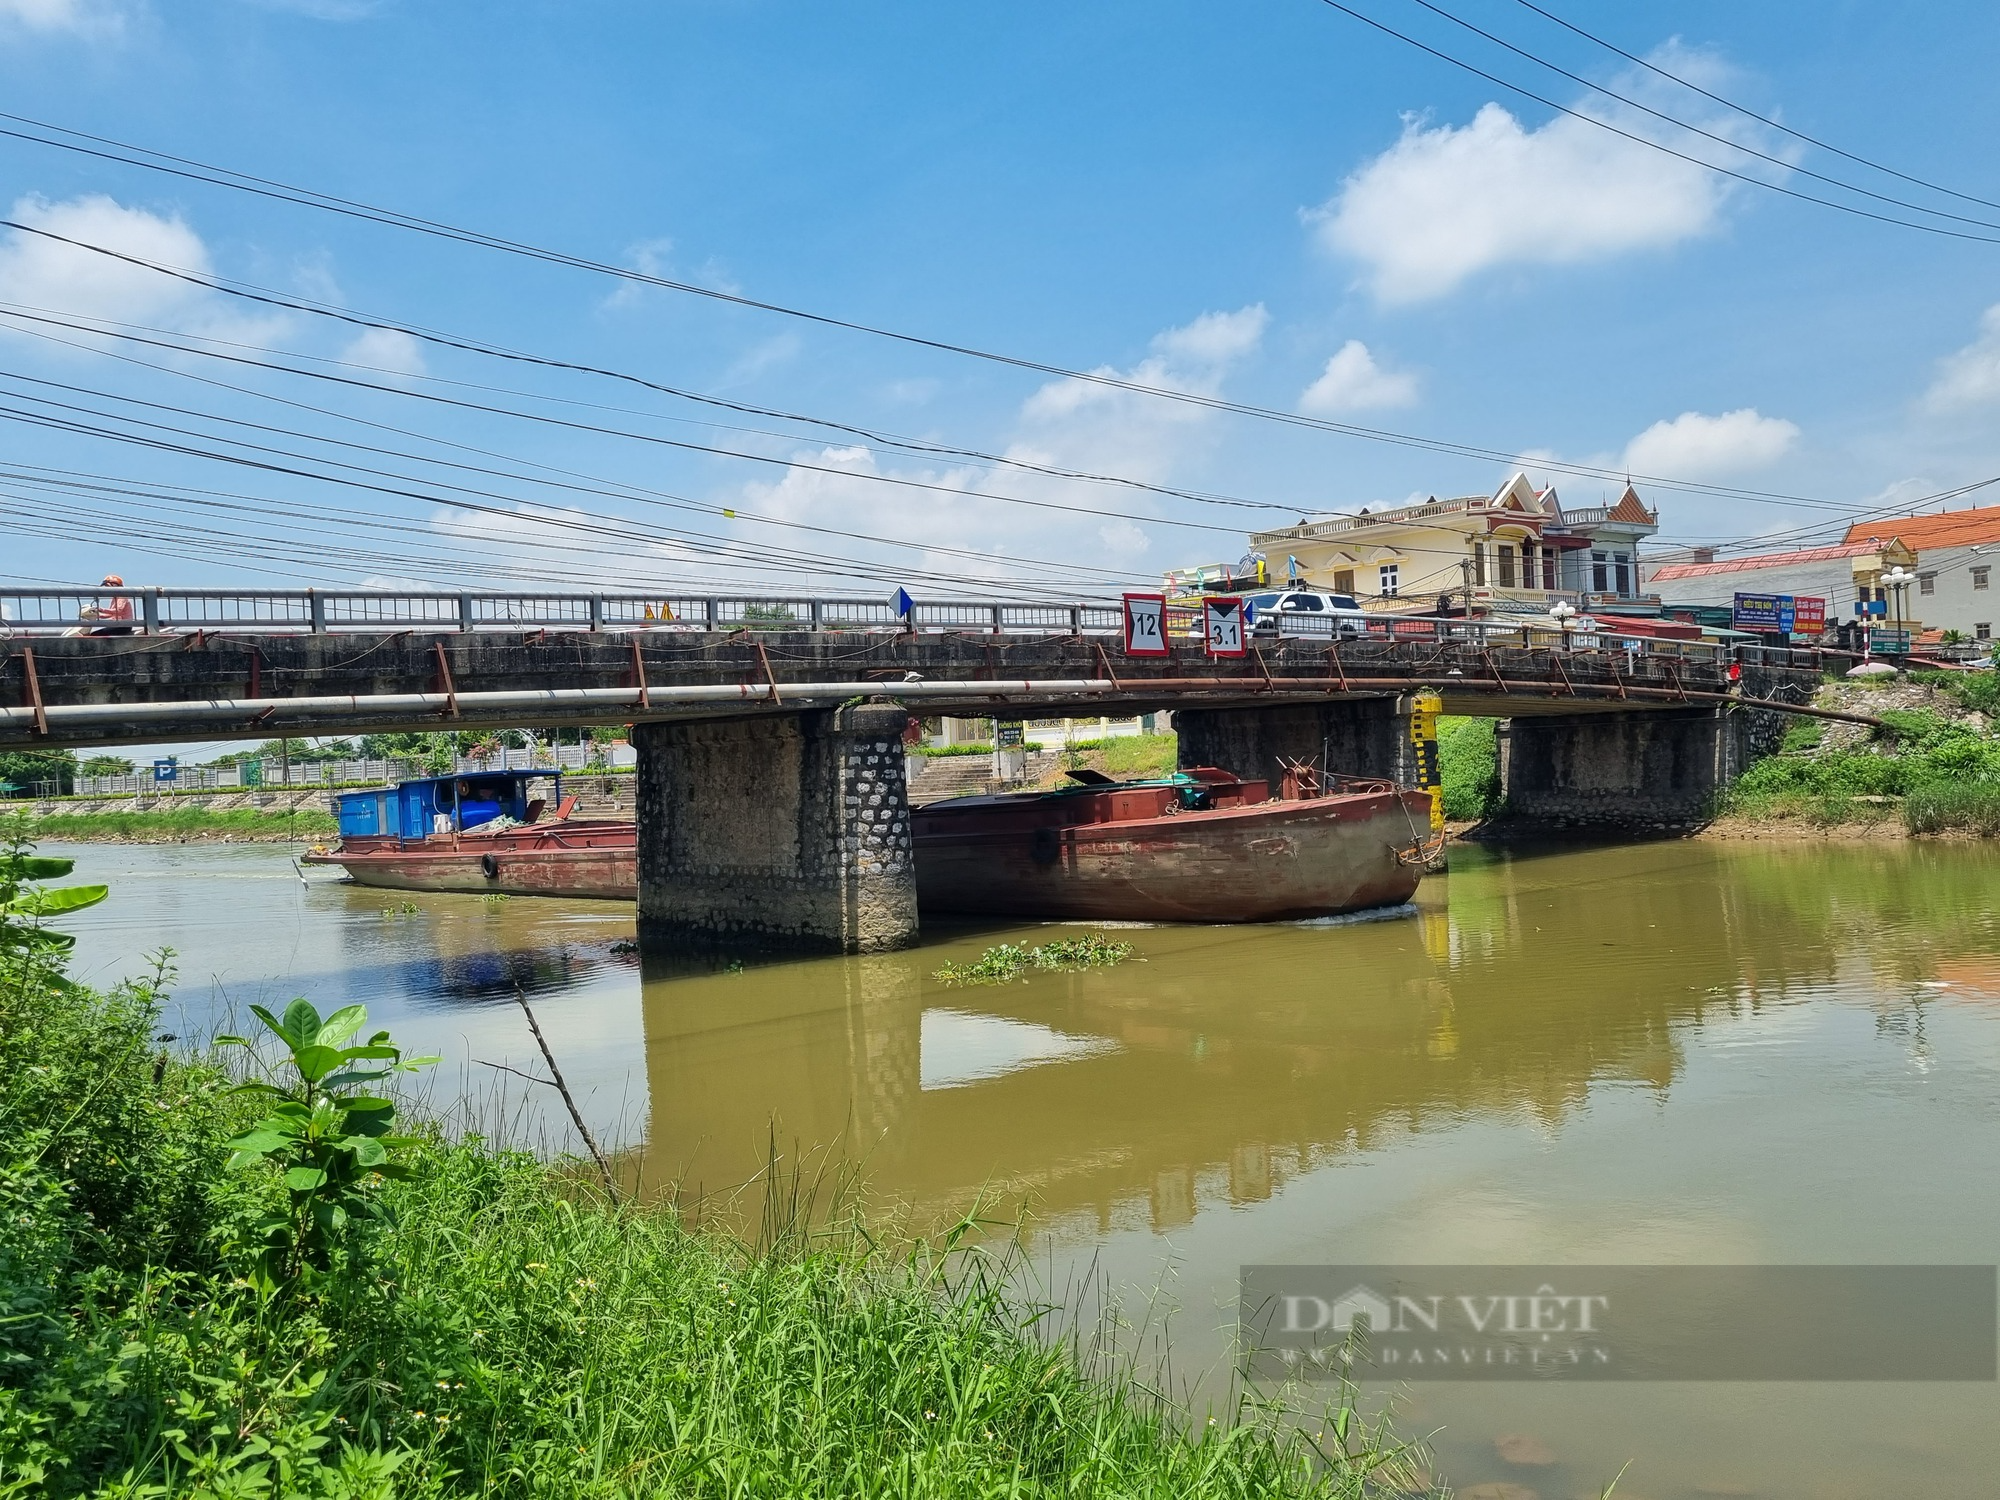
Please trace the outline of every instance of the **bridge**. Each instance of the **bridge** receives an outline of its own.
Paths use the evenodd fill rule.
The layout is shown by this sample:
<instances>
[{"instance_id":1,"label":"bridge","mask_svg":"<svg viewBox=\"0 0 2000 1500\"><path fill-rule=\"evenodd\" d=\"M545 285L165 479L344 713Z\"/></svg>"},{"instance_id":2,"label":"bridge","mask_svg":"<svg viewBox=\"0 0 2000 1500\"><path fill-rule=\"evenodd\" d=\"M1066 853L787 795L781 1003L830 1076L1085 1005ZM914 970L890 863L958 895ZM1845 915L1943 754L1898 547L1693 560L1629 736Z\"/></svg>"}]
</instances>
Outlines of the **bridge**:
<instances>
[{"instance_id":1,"label":"bridge","mask_svg":"<svg viewBox=\"0 0 2000 1500\"><path fill-rule=\"evenodd\" d=\"M1165 657L1128 655L1120 604L959 601L895 605L853 599L288 591L1 591L0 747L59 747L400 730L630 723L638 762L642 922L700 940L875 949L909 941L917 928L901 738L910 715L1032 717L1174 711L1182 760L1276 781L1284 761L1309 760L1351 774L1415 781L1407 715L1415 688L1439 691L1446 713L1505 719L1502 783L1513 819L1540 829L1670 833L1705 822L1721 789L1782 736L1784 714L1806 712L1826 663L1818 652L1751 649L1504 621L1385 616L1348 635L1326 621L1290 620L1239 658L1210 657L1192 631L1192 611L1172 612Z\"/></svg>"}]
</instances>

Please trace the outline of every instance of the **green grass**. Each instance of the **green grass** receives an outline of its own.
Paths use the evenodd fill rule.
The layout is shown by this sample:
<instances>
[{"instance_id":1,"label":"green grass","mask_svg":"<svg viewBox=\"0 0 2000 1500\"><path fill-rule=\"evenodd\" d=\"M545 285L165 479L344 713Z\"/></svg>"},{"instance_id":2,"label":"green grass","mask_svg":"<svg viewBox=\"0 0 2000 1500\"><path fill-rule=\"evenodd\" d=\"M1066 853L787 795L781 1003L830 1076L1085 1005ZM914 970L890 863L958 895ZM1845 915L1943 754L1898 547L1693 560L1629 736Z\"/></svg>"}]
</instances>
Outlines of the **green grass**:
<instances>
[{"instance_id":1,"label":"green grass","mask_svg":"<svg viewBox=\"0 0 2000 1500\"><path fill-rule=\"evenodd\" d=\"M1481 718L1446 717L1439 720L1439 755L1445 817L1453 821L1477 821L1494 815L1499 809L1501 798L1496 720Z\"/></svg>"},{"instance_id":2,"label":"green grass","mask_svg":"<svg viewBox=\"0 0 2000 1500\"><path fill-rule=\"evenodd\" d=\"M979 959L969 964L946 964L933 976L949 984L1004 983L1031 969L1058 970L1108 966L1123 961L1134 953L1131 944L1112 941L1093 934L1079 939L1061 939L1038 945L1003 944L986 949Z\"/></svg>"},{"instance_id":3,"label":"green grass","mask_svg":"<svg viewBox=\"0 0 2000 1500\"><path fill-rule=\"evenodd\" d=\"M0 927L0 1498L442 1500L451 1497L1027 1496L1274 1497L1403 1493L1417 1455L1341 1408L1302 1428L1245 1402L1196 1416L1063 1332L1060 1312L1021 1298L1008 1255L979 1250L969 1222L942 1244L891 1244L852 1222L832 1227L797 1184L779 1194L756 1243L682 1220L670 1207L611 1206L570 1169L423 1128L408 1154L416 1175L377 1187L387 1217L350 1221L332 1268L261 1299L233 1246L284 1191L266 1165L228 1170L224 1144L258 1109L206 1055L169 1052L158 1037L161 990L149 983L91 992Z\"/></svg>"},{"instance_id":4,"label":"green grass","mask_svg":"<svg viewBox=\"0 0 2000 1500\"><path fill-rule=\"evenodd\" d=\"M176 808L162 811L73 814L60 813L29 821L32 837L56 840L162 842L226 835L239 840L300 841L332 836L338 832L337 820L322 809L302 809L291 813L254 809L219 811L191 808Z\"/></svg>"},{"instance_id":5,"label":"green grass","mask_svg":"<svg viewBox=\"0 0 2000 1500\"><path fill-rule=\"evenodd\" d=\"M1902 813L1905 826L1912 835L1961 830L1983 837L2000 836L2000 786L1982 783L1969 784L1939 781L1916 786L1903 798Z\"/></svg>"},{"instance_id":6,"label":"green grass","mask_svg":"<svg viewBox=\"0 0 2000 1500\"><path fill-rule=\"evenodd\" d=\"M1983 809L2000 801L2000 739L1929 711L1883 710L1879 716L1891 726L1869 746L1852 750L1803 753L1821 742L1816 736L1804 747L1787 736L1786 751L1757 763L1725 793L1721 810L1739 817L1801 818L1824 826L1879 822L1894 817L1900 805L1907 830L1918 834L1962 827L1989 837L2000 829Z\"/></svg>"}]
</instances>

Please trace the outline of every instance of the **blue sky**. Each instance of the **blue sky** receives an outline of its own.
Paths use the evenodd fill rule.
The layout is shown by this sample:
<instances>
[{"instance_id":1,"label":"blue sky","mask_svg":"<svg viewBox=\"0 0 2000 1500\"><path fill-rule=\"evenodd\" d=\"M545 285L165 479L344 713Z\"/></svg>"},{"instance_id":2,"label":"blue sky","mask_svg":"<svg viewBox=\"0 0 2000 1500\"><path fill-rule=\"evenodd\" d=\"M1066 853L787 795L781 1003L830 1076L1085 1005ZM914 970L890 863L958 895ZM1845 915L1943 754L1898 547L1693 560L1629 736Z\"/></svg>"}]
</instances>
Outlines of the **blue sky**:
<instances>
[{"instance_id":1,"label":"blue sky","mask_svg":"<svg viewBox=\"0 0 2000 1500\"><path fill-rule=\"evenodd\" d=\"M857 3L466 4L347 0L0 0L0 67L11 112L745 295L1141 382L1497 450L1793 497L1793 503L1647 489L1677 539L1778 538L2000 473L1999 247L1872 223L1708 174L1474 79L1313 1L946 7ZM728 417L599 378L530 369L235 301L33 237L0 230L0 303L328 361L391 392L362 391L58 329L76 348L0 329L0 406L47 413L20 394L113 408L24 376L232 417L509 471L498 480L398 457L402 497L7 422L5 574L80 580L114 568L134 583L673 583L958 593L991 579L1083 593L1240 550L1245 522L1492 488L1504 466L1160 402L493 254L14 141L0 141L0 198L15 219L158 260L461 336L628 372L682 388L944 444L1268 503L1249 511L885 448L766 418ZM1998 201L2000 11L1967 4L1630 5L1554 0L1557 14L1804 132L1926 179ZM1454 0L1457 13L1578 73L1792 163L2000 223L1991 210L1895 184L1639 72L1509 0ZM1368 0L1356 7L1584 111L1665 140L1665 127L1459 32L1408 0ZM504 387L513 407L761 455L759 463L440 407L393 391L467 395L444 380ZM1608 484L1544 468L1568 503L1596 503ZM263 433L262 442L381 467L392 461ZM35 477L151 490L141 498L30 486ZM1727 157L1768 181L1821 192L1796 171ZM485 493L457 512L429 499L440 480ZM188 490L223 491L231 512L190 508Z\"/></svg>"}]
</instances>

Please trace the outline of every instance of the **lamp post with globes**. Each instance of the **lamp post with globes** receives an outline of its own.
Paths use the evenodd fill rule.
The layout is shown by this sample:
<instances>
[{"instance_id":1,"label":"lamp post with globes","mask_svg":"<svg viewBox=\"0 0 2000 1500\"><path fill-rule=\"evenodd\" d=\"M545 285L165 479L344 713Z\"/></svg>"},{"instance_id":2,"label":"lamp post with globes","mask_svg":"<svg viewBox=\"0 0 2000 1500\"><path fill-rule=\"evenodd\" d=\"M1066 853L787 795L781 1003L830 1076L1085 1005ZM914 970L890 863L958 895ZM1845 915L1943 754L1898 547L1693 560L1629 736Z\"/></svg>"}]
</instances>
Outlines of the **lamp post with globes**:
<instances>
[{"instance_id":1,"label":"lamp post with globes","mask_svg":"<svg viewBox=\"0 0 2000 1500\"><path fill-rule=\"evenodd\" d=\"M1578 612L1576 607L1566 601L1560 600L1550 606L1549 614L1556 622L1562 633L1563 648L1567 650L1571 625Z\"/></svg>"},{"instance_id":2,"label":"lamp post with globes","mask_svg":"<svg viewBox=\"0 0 2000 1500\"><path fill-rule=\"evenodd\" d=\"M1905 615L1905 601L1904 592L1915 576L1899 564L1882 575L1882 583L1892 590L1895 611L1893 628L1900 643Z\"/></svg>"}]
</instances>

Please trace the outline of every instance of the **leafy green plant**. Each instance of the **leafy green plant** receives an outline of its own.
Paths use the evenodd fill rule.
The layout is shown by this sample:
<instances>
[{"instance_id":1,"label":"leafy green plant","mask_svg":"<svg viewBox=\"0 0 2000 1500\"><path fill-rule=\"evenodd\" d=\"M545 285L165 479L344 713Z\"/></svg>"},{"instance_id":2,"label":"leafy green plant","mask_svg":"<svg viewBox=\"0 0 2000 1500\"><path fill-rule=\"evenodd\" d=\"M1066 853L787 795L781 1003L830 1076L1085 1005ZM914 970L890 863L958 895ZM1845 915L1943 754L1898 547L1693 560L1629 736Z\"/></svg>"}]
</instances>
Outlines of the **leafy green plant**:
<instances>
[{"instance_id":1,"label":"leafy green plant","mask_svg":"<svg viewBox=\"0 0 2000 1500\"><path fill-rule=\"evenodd\" d=\"M275 1100L268 1115L228 1142L231 1170L265 1166L277 1172L288 1199L286 1212L256 1217L249 1236L256 1246L251 1281L267 1296L296 1280L305 1268L326 1272L353 1224L380 1221L384 1213L374 1189L379 1180L409 1177L411 1168L395 1154L417 1142L391 1133L396 1109L391 1100L355 1089L438 1061L434 1056L405 1060L385 1030L374 1033L364 1045L343 1047L367 1023L366 1007L351 1004L323 1020L314 1006L298 998L280 1019L255 1004L250 1009L288 1049L292 1082L249 1081L236 1090ZM224 1034L216 1044L249 1047L248 1038Z\"/></svg>"},{"instance_id":2,"label":"leafy green plant","mask_svg":"<svg viewBox=\"0 0 2000 1500\"><path fill-rule=\"evenodd\" d=\"M969 964L946 964L933 976L949 984L992 983L1007 982L1029 969L1054 970L1109 966L1130 957L1134 951L1131 944L1111 941L1094 934L1078 939L1062 939L1039 945L1002 944L986 949L979 959Z\"/></svg>"},{"instance_id":3,"label":"leafy green plant","mask_svg":"<svg viewBox=\"0 0 2000 1500\"><path fill-rule=\"evenodd\" d=\"M74 859L32 855L29 844L17 833L9 839L0 855L0 951L37 950L47 954L65 953L74 947L74 936L43 927L44 920L86 908L105 900L109 890L105 885L88 885L48 888L38 882L64 877L74 872Z\"/></svg>"}]
</instances>

